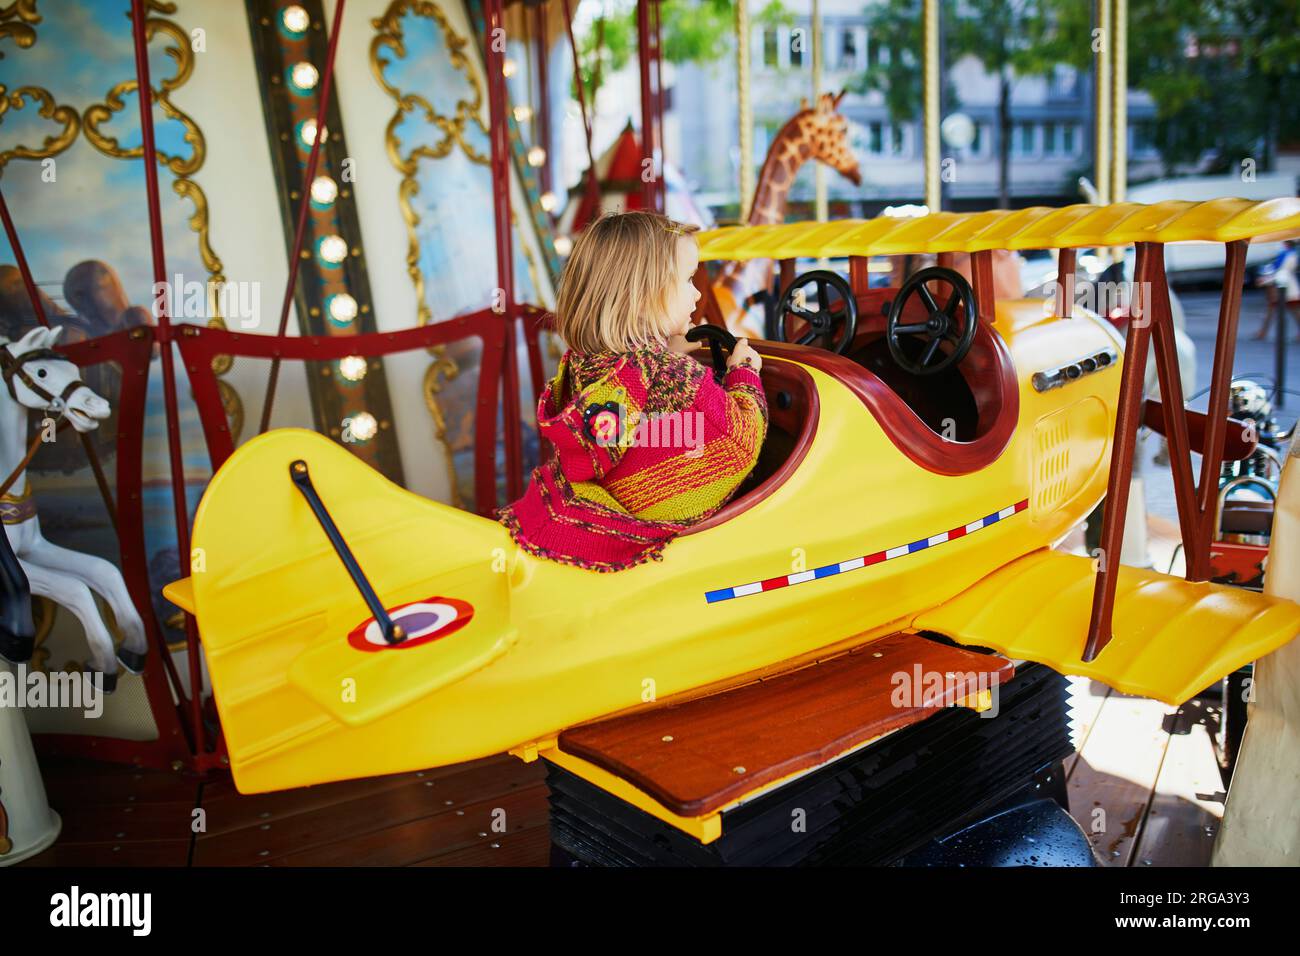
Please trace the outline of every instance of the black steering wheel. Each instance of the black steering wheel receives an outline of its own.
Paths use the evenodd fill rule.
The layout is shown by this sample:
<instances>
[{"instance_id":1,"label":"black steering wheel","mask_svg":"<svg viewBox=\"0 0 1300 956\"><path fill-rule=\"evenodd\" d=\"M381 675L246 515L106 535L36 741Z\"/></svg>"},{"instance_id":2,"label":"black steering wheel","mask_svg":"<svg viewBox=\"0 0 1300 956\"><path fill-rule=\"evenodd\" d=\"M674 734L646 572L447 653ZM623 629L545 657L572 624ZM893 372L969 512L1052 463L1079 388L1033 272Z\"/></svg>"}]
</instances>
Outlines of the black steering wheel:
<instances>
[{"instance_id":1,"label":"black steering wheel","mask_svg":"<svg viewBox=\"0 0 1300 956\"><path fill-rule=\"evenodd\" d=\"M814 270L799 276L786 290L782 296L767 330L769 339L781 342L793 341L801 345L819 344L827 350L843 354L852 346L857 328L857 303L849 285L838 273L827 270ZM796 337L787 331L787 321L791 318L800 320L807 325L806 331ZM815 294L815 300L810 301L810 293Z\"/></svg>"},{"instance_id":2,"label":"black steering wheel","mask_svg":"<svg viewBox=\"0 0 1300 956\"><path fill-rule=\"evenodd\" d=\"M705 323L693 327L684 335L688 342L698 342L707 339L710 347L715 379L720 383L727 373L727 357L734 348L737 341L736 337L725 328ZM725 347L727 355L722 353Z\"/></svg>"},{"instance_id":3,"label":"black steering wheel","mask_svg":"<svg viewBox=\"0 0 1300 956\"><path fill-rule=\"evenodd\" d=\"M961 361L971 348L977 328L978 314L971 285L960 272L944 267L930 267L917 272L905 281L889 307L886 331L886 339L891 355L899 367L913 374L923 376L936 374ZM922 322L905 323L901 321L904 305L913 294L918 294L929 318ZM924 349L919 360L908 355L901 342L906 336L920 338ZM952 288L944 305L940 306L927 284L935 281L945 283ZM932 362L943 340L952 344L952 350L936 362Z\"/></svg>"}]
</instances>

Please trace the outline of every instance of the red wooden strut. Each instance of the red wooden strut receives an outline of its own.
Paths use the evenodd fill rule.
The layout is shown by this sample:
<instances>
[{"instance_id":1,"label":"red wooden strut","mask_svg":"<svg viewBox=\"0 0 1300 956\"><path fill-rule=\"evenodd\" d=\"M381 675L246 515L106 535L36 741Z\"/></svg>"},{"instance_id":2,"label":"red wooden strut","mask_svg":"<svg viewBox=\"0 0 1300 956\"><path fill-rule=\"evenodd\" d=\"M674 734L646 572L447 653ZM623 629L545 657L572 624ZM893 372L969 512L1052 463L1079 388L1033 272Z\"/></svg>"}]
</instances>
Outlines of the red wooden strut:
<instances>
[{"instance_id":1,"label":"red wooden strut","mask_svg":"<svg viewBox=\"0 0 1300 956\"><path fill-rule=\"evenodd\" d=\"M347 0L338 0L330 33L325 66L322 76L316 122L316 131L310 152L300 194L300 202L293 245L289 260L289 272L276 334L281 339L286 334L288 315L296 286L311 196L311 187L315 177L321 148L324 139L325 123L330 97L334 64L343 13ZM258 434L266 433L269 426L278 379L281 359L277 354L272 360Z\"/></svg>"},{"instance_id":2,"label":"red wooden strut","mask_svg":"<svg viewBox=\"0 0 1300 956\"><path fill-rule=\"evenodd\" d=\"M1191 461L1191 437L1178 368L1175 337L1162 244L1138 243L1136 249L1136 289L1125 349L1101 540L1101 551L1083 660L1094 660L1111 640L1113 611L1137 429L1142 422L1142 392L1148 344L1154 338L1158 378L1188 581L1205 581L1212 574L1211 551L1215 530L1218 475L1224 457L1228 426L1227 411L1247 242L1236 241L1225 244L1226 262L1209 401L1205 418L1200 483L1194 484Z\"/></svg>"},{"instance_id":3,"label":"red wooden strut","mask_svg":"<svg viewBox=\"0 0 1300 956\"><path fill-rule=\"evenodd\" d=\"M156 293L167 288L152 107L144 0L131 0L137 88L141 121L142 145L148 205L152 259ZM172 347L173 333L169 313L169 296L155 294L157 332L162 368L168 447L180 569L188 571L190 562L190 541ZM202 687L197 636L192 616L186 614L186 630L190 685L189 703L191 743L195 754L200 755L206 750L201 708Z\"/></svg>"}]
</instances>

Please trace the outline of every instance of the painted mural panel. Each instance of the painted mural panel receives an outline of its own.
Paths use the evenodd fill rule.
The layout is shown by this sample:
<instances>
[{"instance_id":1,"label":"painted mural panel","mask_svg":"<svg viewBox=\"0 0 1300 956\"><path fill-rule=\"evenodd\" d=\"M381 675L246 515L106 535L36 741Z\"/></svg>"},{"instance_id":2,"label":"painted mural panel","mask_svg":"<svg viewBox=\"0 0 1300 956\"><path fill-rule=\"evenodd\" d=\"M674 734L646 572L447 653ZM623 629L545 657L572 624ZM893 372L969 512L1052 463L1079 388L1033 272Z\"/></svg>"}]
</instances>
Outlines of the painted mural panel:
<instances>
[{"instance_id":1,"label":"painted mural panel","mask_svg":"<svg viewBox=\"0 0 1300 956\"><path fill-rule=\"evenodd\" d=\"M373 73L394 107L386 131L389 159L403 176L398 201L408 231L407 271L416 287L420 322L438 322L499 304L492 204L487 96L481 61L465 12L455 5L395 0L373 22L375 33L371 48ZM443 423L453 471L454 502L474 509L473 457L480 346L474 339L449 345L432 359L425 381L425 395L432 414ZM535 251L551 237L538 237L530 209L517 209L528 192L516 187L512 199L515 300L549 306L553 300L550 271ZM517 353L520 370L520 415L523 428L525 469L536 464L537 448L532 387L527 378L527 357L521 341ZM497 480L504 496L504 455L498 418ZM549 341L544 351L548 369L554 369L555 349Z\"/></svg>"},{"instance_id":2,"label":"painted mural panel","mask_svg":"<svg viewBox=\"0 0 1300 956\"><path fill-rule=\"evenodd\" d=\"M86 0L76 3L24 3L5 8L24 43L1 41L0 180L51 323L63 326L63 342L79 341L151 322L154 293L128 0ZM177 321L219 321L206 281L222 279L222 261L210 242L208 198L194 177L206 164L206 134L175 100L197 70L215 68L216 61L204 61L180 4L150 3L150 65L153 76L162 215L172 305ZM116 538L84 452L69 430L39 449L28 470L44 536L56 544L119 562ZM156 354L147 371L148 391L143 442L143 502L150 577L160 618L178 623L158 591L178 573L159 361ZM36 324L9 242L0 235L0 334L14 340ZM192 403L180 402L186 490L191 515L209 475L206 451ZM117 407L123 370L107 363L85 370L86 383ZM116 414L94 433L94 443L111 486L116 472ZM38 650L38 660L50 668L79 667L85 650L75 641ZM5 434L6 442L26 445L27 436ZM122 734L106 725L95 732Z\"/></svg>"}]
</instances>

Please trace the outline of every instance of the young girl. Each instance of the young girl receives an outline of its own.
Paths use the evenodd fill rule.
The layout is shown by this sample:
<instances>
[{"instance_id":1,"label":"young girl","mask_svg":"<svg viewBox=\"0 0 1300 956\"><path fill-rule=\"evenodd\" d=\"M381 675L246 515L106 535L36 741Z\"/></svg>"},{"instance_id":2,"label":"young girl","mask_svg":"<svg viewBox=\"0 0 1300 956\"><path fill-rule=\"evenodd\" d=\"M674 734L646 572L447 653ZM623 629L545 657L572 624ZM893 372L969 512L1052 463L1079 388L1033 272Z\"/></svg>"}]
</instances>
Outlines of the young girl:
<instances>
[{"instance_id":1,"label":"young girl","mask_svg":"<svg viewBox=\"0 0 1300 956\"><path fill-rule=\"evenodd\" d=\"M500 511L499 517L522 548L532 554L595 571L618 571L656 558L671 539L724 505L756 464L767 427L767 408L759 374L761 359L744 338L736 343L721 385L708 368L687 354L698 346L684 340L699 293L691 281L698 263L697 228L651 212L606 215L584 229L575 243L561 281L556 310L556 329L570 346L538 404L538 431L554 448L554 456L534 470L524 497Z\"/></svg>"}]
</instances>

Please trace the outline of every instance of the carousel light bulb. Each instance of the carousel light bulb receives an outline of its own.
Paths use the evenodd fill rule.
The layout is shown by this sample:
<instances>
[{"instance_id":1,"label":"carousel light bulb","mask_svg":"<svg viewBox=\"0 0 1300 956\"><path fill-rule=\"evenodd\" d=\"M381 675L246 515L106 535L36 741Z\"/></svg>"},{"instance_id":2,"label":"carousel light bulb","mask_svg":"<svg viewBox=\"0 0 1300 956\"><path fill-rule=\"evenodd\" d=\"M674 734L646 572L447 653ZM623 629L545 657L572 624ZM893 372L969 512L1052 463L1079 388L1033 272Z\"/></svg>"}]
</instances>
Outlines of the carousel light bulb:
<instances>
[{"instance_id":1,"label":"carousel light bulb","mask_svg":"<svg viewBox=\"0 0 1300 956\"><path fill-rule=\"evenodd\" d=\"M282 11L281 22L286 30L294 34L300 34L306 31L310 25L310 16L302 6L295 4L287 7Z\"/></svg>"},{"instance_id":2,"label":"carousel light bulb","mask_svg":"<svg viewBox=\"0 0 1300 956\"><path fill-rule=\"evenodd\" d=\"M348 381L353 382L361 381L365 376L368 367L366 359L362 356L345 356L339 360L339 371L341 376Z\"/></svg>"},{"instance_id":3,"label":"carousel light bulb","mask_svg":"<svg viewBox=\"0 0 1300 956\"><path fill-rule=\"evenodd\" d=\"M557 236L554 241L554 246L557 254L563 257L567 257L570 253L572 249L572 239L567 236Z\"/></svg>"},{"instance_id":4,"label":"carousel light bulb","mask_svg":"<svg viewBox=\"0 0 1300 956\"><path fill-rule=\"evenodd\" d=\"M530 106L524 105L514 107L513 112L514 117L517 122L526 122L532 118L532 110Z\"/></svg>"},{"instance_id":5,"label":"carousel light bulb","mask_svg":"<svg viewBox=\"0 0 1300 956\"><path fill-rule=\"evenodd\" d=\"M354 297L346 293L338 293L328 297L326 305L331 319L341 325L346 325L355 320L358 314L358 305Z\"/></svg>"},{"instance_id":6,"label":"carousel light bulb","mask_svg":"<svg viewBox=\"0 0 1300 956\"><path fill-rule=\"evenodd\" d=\"M317 125L315 118L310 118L302 122L300 129L300 137L303 143L309 147L313 145L316 138ZM323 144L328 138L328 127L322 127L321 132L321 140Z\"/></svg>"},{"instance_id":7,"label":"carousel light bulb","mask_svg":"<svg viewBox=\"0 0 1300 956\"><path fill-rule=\"evenodd\" d=\"M311 188L311 196L313 201L322 206L327 206L333 203L338 195L338 186L332 178L326 175L319 175L313 181Z\"/></svg>"},{"instance_id":8,"label":"carousel light bulb","mask_svg":"<svg viewBox=\"0 0 1300 956\"><path fill-rule=\"evenodd\" d=\"M311 90L316 86L319 80L319 73L315 66L308 62L303 61L295 64L291 69L290 75L292 83L300 90Z\"/></svg>"},{"instance_id":9,"label":"carousel light bulb","mask_svg":"<svg viewBox=\"0 0 1300 956\"><path fill-rule=\"evenodd\" d=\"M540 204L544 211L549 212L554 211L558 204L558 198L554 192L548 190L539 197Z\"/></svg>"},{"instance_id":10,"label":"carousel light bulb","mask_svg":"<svg viewBox=\"0 0 1300 956\"><path fill-rule=\"evenodd\" d=\"M361 442L368 441L376 435L378 430L378 424L373 415L367 412L360 412L350 417L350 433L354 441Z\"/></svg>"},{"instance_id":11,"label":"carousel light bulb","mask_svg":"<svg viewBox=\"0 0 1300 956\"><path fill-rule=\"evenodd\" d=\"M347 242L335 233L321 238L319 245L319 253L322 259L329 263L338 264L344 261L348 252Z\"/></svg>"},{"instance_id":12,"label":"carousel light bulb","mask_svg":"<svg viewBox=\"0 0 1300 956\"><path fill-rule=\"evenodd\" d=\"M503 63L502 70L504 76L508 78L514 75L517 70L517 65L513 59L506 58Z\"/></svg>"},{"instance_id":13,"label":"carousel light bulb","mask_svg":"<svg viewBox=\"0 0 1300 956\"><path fill-rule=\"evenodd\" d=\"M545 163L546 159L546 150L540 146L534 146L528 150L527 159L530 166L539 167Z\"/></svg>"}]
</instances>

